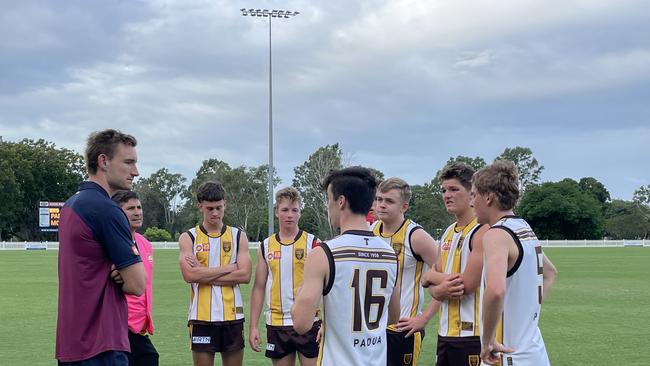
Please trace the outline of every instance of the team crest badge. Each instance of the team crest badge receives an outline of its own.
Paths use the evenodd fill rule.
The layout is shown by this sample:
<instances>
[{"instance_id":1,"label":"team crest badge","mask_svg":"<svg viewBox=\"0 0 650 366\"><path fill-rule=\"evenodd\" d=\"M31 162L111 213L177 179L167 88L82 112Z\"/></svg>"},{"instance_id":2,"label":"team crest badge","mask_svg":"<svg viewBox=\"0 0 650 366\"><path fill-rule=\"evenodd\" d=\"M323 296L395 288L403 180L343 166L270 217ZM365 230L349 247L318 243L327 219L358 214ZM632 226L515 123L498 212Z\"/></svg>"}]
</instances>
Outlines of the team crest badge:
<instances>
[{"instance_id":1,"label":"team crest badge","mask_svg":"<svg viewBox=\"0 0 650 366\"><path fill-rule=\"evenodd\" d=\"M469 355L468 362L469 366L479 366L480 364L480 359L478 355Z\"/></svg>"},{"instance_id":2,"label":"team crest badge","mask_svg":"<svg viewBox=\"0 0 650 366\"><path fill-rule=\"evenodd\" d=\"M223 249L226 253L230 252L232 244L231 242L226 241L224 242L223 243Z\"/></svg>"},{"instance_id":3,"label":"team crest badge","mask_svg":"<svg viewBox=\"0 0 650 366\"><path fill-rule=\"evenodd\" d=\"M295 249L295 258L298 260L302 260L304 257L304 249Z\"/></svg>"},{"instance_id":4,"label":"team crest badge","mask_svg":"<svg viewBox=\"0 0 650 366\"><path fill-rule=\"evenodd\" d=\"M395 252L395 254L399 256L402 250L403 244L398 242L397 243L393 243L392 246Z\"/></svg>"},{"instance_id":5,"label":"team crest badge","mask_svg":"<svg viewBox=\"0 0 650 366\"><path fill-rule=\"evenodd\" d=\"M404 354L404 364L411 364L411 363L413 359L413 354L411 353L407 353L409 354Z\"/></svg>"},{"instance_id":6,"label":"team crest badge","mask_svg":"<svg viewBox=\"0 0 650 366\"><path fill-rule=\"evenodd\" d=\"M442 250L447 251L450 249L451 245L451 241L445 241L442 246Z\"/></svg>"}]
</instances>

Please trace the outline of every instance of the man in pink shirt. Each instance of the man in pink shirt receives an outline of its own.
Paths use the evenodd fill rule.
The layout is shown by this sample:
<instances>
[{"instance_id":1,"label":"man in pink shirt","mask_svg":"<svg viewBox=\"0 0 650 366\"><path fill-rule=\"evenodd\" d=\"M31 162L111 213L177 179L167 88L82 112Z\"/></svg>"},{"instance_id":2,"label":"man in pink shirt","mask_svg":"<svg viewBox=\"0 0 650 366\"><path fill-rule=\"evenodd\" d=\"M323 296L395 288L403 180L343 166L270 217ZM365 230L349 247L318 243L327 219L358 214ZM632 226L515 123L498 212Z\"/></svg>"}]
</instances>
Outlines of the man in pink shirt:
<instances>
[{"instance_id":1,"label":"man in pink shirt","mask_svg":"<svg viewBox=\"0 0 650 366\"><path fill-rule=\"evenodd\" d=\"M129 361L129 366L158 366L159 355L147 335L153 334L152 305L153 250L149 241L140 234L135 231L142 226L143 214L141 203L136 192L123 190L116 192L111 199L120 206L128 218L132 236L142 260L147 276L145 293L141 296L127 295L129 340L131 350Z\"/></svg>"}]
</instances>

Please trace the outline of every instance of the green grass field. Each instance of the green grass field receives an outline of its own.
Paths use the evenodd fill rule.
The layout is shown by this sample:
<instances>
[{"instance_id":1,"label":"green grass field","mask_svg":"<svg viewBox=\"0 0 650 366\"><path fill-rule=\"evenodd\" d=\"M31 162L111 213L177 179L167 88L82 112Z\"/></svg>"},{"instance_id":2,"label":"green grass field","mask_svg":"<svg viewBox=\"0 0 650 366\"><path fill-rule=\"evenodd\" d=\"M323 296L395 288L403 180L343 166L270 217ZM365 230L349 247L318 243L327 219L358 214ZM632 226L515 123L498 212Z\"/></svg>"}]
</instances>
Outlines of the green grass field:
<instances>
[{"instance_id":1,"label":"green grass field","mask_svg":"<svg viewBox=\"0 0 650 366\"><path fill-rule=\"evenodd\" d=\"M541 326L549 354L553 365L646 365L650 336L650 248L574 248L568 249L547 249L546 253L559 270L559 277L553 290L543 306ZM54 341L57 300L57 251L1 251L0 259L0 365L54 365ZM177 264L177 252L173 250L157 250L155 256L154 293L154 318L156 334L151 339L161 355L161 365L191 365L186 323L186 318L190 287L182 281ZM423 365L434 365L437 326L435 318L428 325L421 358ZM251 351L246 340L245 365L270 365L270 361ZM241 288L247 300L251 288L246 284Z\"/></svg>"}]
</instances>

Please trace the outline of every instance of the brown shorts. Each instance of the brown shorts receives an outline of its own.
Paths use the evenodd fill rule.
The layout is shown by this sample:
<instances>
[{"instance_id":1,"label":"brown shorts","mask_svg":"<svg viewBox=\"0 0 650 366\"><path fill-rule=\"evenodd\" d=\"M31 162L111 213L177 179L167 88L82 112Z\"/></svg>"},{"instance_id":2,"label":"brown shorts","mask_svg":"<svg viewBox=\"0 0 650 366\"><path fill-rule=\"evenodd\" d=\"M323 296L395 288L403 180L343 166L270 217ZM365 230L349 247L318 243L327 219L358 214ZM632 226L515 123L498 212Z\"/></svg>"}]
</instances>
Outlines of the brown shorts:
<instances>
[{"instance_id":1,"label":"brown shorts","mask_svg":"<svg viewBox=\"0 0 650 366\"><path fill-rule=\"evenodd\" d=\"M477 366L481 364L480 357L481 345L479 336L461 337L452 337L438 336L437 353L437 361L436 366Z\"/></svg>"},{"instance_id":2,"label":"brown shorts","mask_svg":"<svg viewBox=\"0 0 650 366\"><path fill-rule=\"evenodd\" d=\"M244 348L243 327L244 319L217 323L190 323L189 327L191 347L191 351L212 353L219 352L231 352L238 351Z\"/></svg>"},{"instance_id":3,"label":"brown shorts","mask_svg":"<svg viewBox=\"0 0 650 366\"><path fill-rule=\"evenodd\" d=\"M409 332L407 331L399 332L387 329L386 331L387 339L387 365L392 366L417 365L420 354L422 342L424 335L424 330L415 333L406 339L405 335Z\"/></svg>"},{"instance_id":4,"label":"brown shorts","mask_svg":"<svg viewBox=\"0 0 650 366\"><path fill-rule=\"evenodd\" d=\"M303 335L298 334L291 326L271 326L267 325L267 342L265 356L274 359L279 359L297 351L307 358L314 358L318 356L319 350L319 344L315 341L322 321L317 321L307 333Z\"/></svg>"}]
</instances>

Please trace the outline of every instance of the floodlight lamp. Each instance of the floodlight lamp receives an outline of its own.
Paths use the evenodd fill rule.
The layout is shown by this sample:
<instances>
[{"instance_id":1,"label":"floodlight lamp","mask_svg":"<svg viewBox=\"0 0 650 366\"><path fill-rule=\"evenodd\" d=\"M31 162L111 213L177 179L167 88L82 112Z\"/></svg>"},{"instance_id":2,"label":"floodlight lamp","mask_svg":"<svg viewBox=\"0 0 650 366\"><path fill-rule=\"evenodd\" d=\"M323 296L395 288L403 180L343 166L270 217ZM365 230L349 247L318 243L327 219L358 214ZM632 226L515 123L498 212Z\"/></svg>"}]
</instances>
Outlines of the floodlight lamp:
<instances>
[{"instance_id":1,"label":"floodlight lamp","mask_svg":"<svg viewBox=\"0 0 650 366\"><path fill-rule=\"evenodd\" d=\"M264 9L262 13L264 17L268 17L269 15L269 11L266 9Z\"/></svg>"},{"instance_id":2,"label":"floodlight lamp","mask_svg":"<svg viewBox=\"0 0 650 366\"><path fill-rule=\"evenodd\" d=\"M271 17L277 17L278 15L278 10L272 10L271 15Z\"/></svg>"},{"instance_id":3,"label":"floodlight lamp","mask_svg":"<svg viewBox=\"0 0 650 366\"><path fill-rule=\"evenodd\" d=\"M248 14L247 10L244 8L240 9L240 12L241 10L243 16L247 16Z\"/></svg>"}]
</instances>

